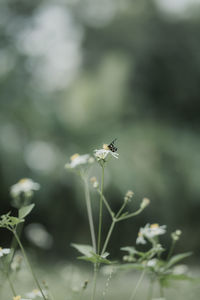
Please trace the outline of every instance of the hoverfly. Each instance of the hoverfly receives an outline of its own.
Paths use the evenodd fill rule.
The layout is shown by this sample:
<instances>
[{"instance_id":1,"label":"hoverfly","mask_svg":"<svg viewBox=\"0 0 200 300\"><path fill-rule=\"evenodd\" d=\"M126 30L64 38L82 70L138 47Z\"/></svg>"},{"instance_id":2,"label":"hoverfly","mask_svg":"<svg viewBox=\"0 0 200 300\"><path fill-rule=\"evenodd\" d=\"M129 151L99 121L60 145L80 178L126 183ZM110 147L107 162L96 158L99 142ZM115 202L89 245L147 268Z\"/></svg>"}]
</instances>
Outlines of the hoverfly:
<instances>
[{"instance_id":1,"label":"hoverfly","mask_svg":"<svg viewBox=\"0 0 200 300\"><path fill-rule=\"evenodd\" d=\"M119 149L117 147L116 148L114 144L117 139L116 137L107 147L108 147L110 151L115 152Z\"/></svg>"}]
</instances>

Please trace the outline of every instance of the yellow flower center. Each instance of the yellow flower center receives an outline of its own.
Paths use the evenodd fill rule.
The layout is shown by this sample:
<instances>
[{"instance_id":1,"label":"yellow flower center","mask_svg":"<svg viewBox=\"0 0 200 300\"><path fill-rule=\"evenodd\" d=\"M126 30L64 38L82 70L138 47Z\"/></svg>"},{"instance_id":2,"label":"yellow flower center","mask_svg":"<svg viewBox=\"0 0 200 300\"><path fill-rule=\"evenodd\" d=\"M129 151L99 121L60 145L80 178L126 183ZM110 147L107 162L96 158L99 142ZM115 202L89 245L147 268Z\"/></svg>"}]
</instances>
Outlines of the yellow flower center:
<instances>
[{"instance_id":1,"label":"yellow flower center","mask_svg":"<svg viewBox=\"0 0 200 300\"><path fill-rule=\"evenodd\" d=\"M107 144L103 144L103 149L106 150L110 150Z\"/></svg>"},{"instance_id":2,"label":"yellow flower center","mask_svg":"<svg viewBox=\"0 0 200 300\"><path fill-rule=\"evenodd\" d=\"M156 224L151 224L150 228L152 229L156 229L159 228L159 224L155 223Z\"/></svg>"},{"instance_id":3,"label":"yellow flower center","mask_svg":"<svg viewBox=\"0 0 200 300\"><path fill-rule=\"evenodd\" d=\"M35 289L33 291L34 294L38 294L39 290Z\"/></svg>"},{"instance_id":4,"label":"yellow flower center","mask_svg":"<svg viewBox=\"0 0 200 300\"><path fill-rule=\"evenodd\" d=\"M19 180L19 183L23 183L27 181L27 178L21 178L23 179Z\"/></svg>"},{"instance_id":5,"label":"yellow flower center","mask_svg":"<svg viewBox=\"0 0 200 300\"><path fill-rule=\"evenodd\" d=\"M21 298L21 296L19 295L14 297L13 296L13 300L20 300Z\"/></svg>"},{"instance_id":6,"label":"yellow flower center","mask_svg":"<svg viewBox=\"0 0 200 300\"><path fill-rule=\"evenodd\" d=\"M0 252L2 249L2 247L0 247Z\"/></svg>"},{"instance_id":7,"label":"yellow flower center","mask_svg":"<svg viewBox=\"0 0 200 300\"><path fill-rule=\"evenodd\" d=\"M142 235L142 233L140 232L138 232L138 237L141 237Z\"/></svg>"},{"instance_id":8,"label":"yellow flower center","mask_svg":"<svg viewBox=\"0 0 200 300\"><path fill-rule=\"evenodd\" d=\"M81 156L77 153L76 153L70 157L71 161L72 161L78 157Z\"/></svg>"}]
</instances>

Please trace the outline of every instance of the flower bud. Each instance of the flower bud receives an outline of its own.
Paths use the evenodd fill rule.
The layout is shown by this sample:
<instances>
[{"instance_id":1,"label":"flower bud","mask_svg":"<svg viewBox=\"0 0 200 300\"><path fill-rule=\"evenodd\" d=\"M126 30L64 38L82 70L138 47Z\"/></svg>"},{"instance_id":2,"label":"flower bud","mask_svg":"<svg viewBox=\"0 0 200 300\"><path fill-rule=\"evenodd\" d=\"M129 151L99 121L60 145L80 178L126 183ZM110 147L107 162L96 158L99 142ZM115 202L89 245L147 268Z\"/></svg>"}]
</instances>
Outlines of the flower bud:
<instances>
[{"instance_id":1,"label":"flower bud","mask_svg":"<svg viewBox=\"0 0 200 300\"><path fill-rule=\"evenodd\" d=\"M143 198L143 199L140 206L141 208L142 209L143 209L149 205L150 204L150 200L147 198Z\"/></svg>"},{"instance_id":2,"label":"flower bud","mask_svg":"<svg viewBox=\"0 0 200 300\"><path fill-rule=\"evenodd\" d=\"M92 177L91 176L90 181L95 189L99 187L99 184L96 178L97 177Z\"/></svg>"},{"instance_id":3,"label":"flower bud","mask_svg":"<svg viewBox=\"0 0 200 300\"><path fill-rule=\"evenodd\" d=\"M132 198L134 194L134 192L130 190L129 189L125 195L124 200L126 203L131 201Z\"/></svg>"}]
</instances>

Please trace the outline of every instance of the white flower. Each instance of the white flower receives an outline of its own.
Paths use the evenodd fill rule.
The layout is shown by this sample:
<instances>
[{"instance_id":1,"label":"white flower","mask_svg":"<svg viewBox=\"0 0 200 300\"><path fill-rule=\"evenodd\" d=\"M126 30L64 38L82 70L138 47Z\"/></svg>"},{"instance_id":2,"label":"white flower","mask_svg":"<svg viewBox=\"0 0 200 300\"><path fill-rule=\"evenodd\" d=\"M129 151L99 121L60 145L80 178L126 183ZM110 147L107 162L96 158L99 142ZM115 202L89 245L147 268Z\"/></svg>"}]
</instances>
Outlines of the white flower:
<instances>
[{"instance_id":1,"label":"white flower","mask_svg":"<svg viewBox=\"0 0 200 300\"><path fill-rule=\"evenodd\" d=\"M1 257L10 253L11 250L8 248L1 248L0 246L0 257Z\"/></svg>"},{"instance_id":2,"label":"white flower","mask_svg":"<svg viewBox=\"0 0 200 300\"><path fill-rule=\"evenodd\" d=\"M72 155L70 159L72 161L64 166L67 168L76 168L77 166L89 163L92 163L93 162L92 157L88 154L83 155L79 155L77 152L76 154Z\"/></svg>"},{"instance_id":3,"label":"white flower","mask_svg":"<svg viewBox=\"0 0 200 300\"><path fill-rule=\"evenodd\" d=\"M154 267L156 265L157 261L157 259L153 258L155 259L152 259L147 262L147 266L150 267Z\"/></svg>"},{"instance_id":4,"label":"white flower","mask_svg":"<svg viewBox=\"0 0 200 300\"><path fill-rule=\"evenodd\" d=\"M146 244L146 241L141 233L139 231L138 236L136 240L136 244Z\"/></svg>"},{"instance_id":5,"label":"white flower","mask_svg":"<svg viewBox=\"0 0 200 300\"><path fill-rule=\"evenodd\" d=\"M30 299L34 299L38 297L43 298L41 291L37 290L39 289L34 289L34 290L26 294L26 298L27 297ZM47 294L44 290L43 292L45 296Z\"/></svg>"},{"instance_id":6,"label":"white flower","mask_svg":"<svg viewBox=\"0 0 200 300\"><path fill-rule=\"evenodd\" d=\"M94 150L95 154L94 154L98 161L101 160L105 160L109 153L110 154L115 158L118 158L119 154L115 152L113 152L110 150L102 149L98 149L100 150Z\"/></svg>"},{"instance_id":7,"label":"white flower","mask_svg":"<svg viewBox=\"0 0 200 300\"><path fill-rule=\"evenodd\" d=\"M146 243L144 239L144 238L151 239L155 237L155 236L162 235L166 233L166 225L159 226L158 224L146 224L145 227L139 229L138 237L136 241L137 244L144 244Z\"/></svg>"},{"instance_id":8,"label":"white flower","mask_svg":"<svg viewBox=\"0 0 200 300\"><path fill-rule=\"evenodd\" d=\"M12 186L11 187L10 192L12 197L14 198L18 197L21 193L23 193L27 196L32 196L34 190L38 190L40 189L40 185L32 180L33 179L25 178L23 179L22 179L17 183Z\"/></svg>"}]
</instances>

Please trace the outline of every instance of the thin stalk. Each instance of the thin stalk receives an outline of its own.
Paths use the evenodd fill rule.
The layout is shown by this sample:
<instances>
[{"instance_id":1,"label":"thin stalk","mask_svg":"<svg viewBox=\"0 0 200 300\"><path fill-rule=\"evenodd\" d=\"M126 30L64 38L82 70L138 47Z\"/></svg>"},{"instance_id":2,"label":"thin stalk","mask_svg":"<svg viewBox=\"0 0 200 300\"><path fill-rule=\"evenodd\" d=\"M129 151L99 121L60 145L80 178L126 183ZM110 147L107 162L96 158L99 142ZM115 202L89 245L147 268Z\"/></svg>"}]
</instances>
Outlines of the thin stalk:
<instances>
[{"instance_id":1,"label":"thin stalk","mask_svg":"<svg viewBox=\"0 0 200 300\"><path fill-rule=\"evenodd\" d=\"M88 183L85 177L84 179L83 177L85 190L85 195L87 210L88 217L90 229L92 243L93 247L93 250L96 254L96 242L94 226L93 218L92 213L91 203L89 190Z\"/></svg>"},{"instance_id":2,"label":"thin stalk","mask_svg":"<svg viewBox=\"0 0 200 300\"><path fill-rule=\"evenodd\" d=\"M130 217L132 217L138 214L143 210L141 209L140 209L137 211L129 215L123 217L119 217L120 215L127 203L125 201L123 204L116 215L116 217L113 217L113 212L112 215L112 222L109 230L105 241L103 247L101 254L103 254L106 250L108 244L116 222L121 221Z\"/></svg>"},{"instance_id":3,"label":"thin stalk","mask_svg":"<svg viewBox=\"0 0 200 300\"><path fill-rule=\"evenodd\" d=\"M10 281L10 277L8 273L6 273L6 278L7 276L8 282L14 297L16 297L17 293L16 295L15 289L13 285L11 279Z\"/></svg>"},{"instance_id":4,"label":"thin stalk","mask_svg":"<svg viewBox=\"0 0 200 300\"><path fill-rule=\"evenodd\" d=\"M8 260L7 266L7 270L9 273L9 269L11 264L14 257L15 252L17 247L17 241L14 235L13 235L10 248L11 248L11 251L9 255L8 256L7 262ZM20 223L17 228L16 230L17 230L18 237L20 238L23 228L23 223Z\"/></svg>"},{"instance_id":5,"label":"thin stalk","mask_svg":"<svg viewBox=\"0 0 200 300\"><path fill-rule=\"evenodd\" d=\"M111 217L113 217L114 214L111 208L110 207L110 206L107 201L104 195L100 193L102 192L98 189L99 190L97 190L100 195L101 197L102 195L102 199Z\"/></svg>"},{"instance_id":6,"label":"thin stalk","mask_svg":"<svg viewBox=\"0 0 200 300\"><path fill-rule=\"evenodd\" d=\"M9 275L9 273L6 266L5 265L4 259L2 257L2 264L5 271L6 277L8 281L9 285L14 297L16 297L16 295L17 295L14 287Z\"/></svg>"},{"instance_id":7,"label":"thin stalk","mask_svg":"<svg viewBox=\"0 0 200 300\"><path fill-rule=\"evenodd\" d=\"M129 299L130 300L134 300L138 289L144 277L146 270L144 269L141 274L133 291Z\"/></svg>"},{"instance_id":8,"label":"thin stalk","mask_svg":"<svg viewBox=\"0 0 200 300\"><path fill-rule=\"evenodd\" d=\"M13 230L13 233L21 249L22 253L24 257L28 267L29 267L30 271L37 286L41 293L44 300L47 300L44 294L37 278L30 263L25 251L25 250L17 234L16 230Z\"/></svg>"},{"instance_id":9,"label":"thin stalk","mask_svg":"<svg viewBox=\"0 0 200 300\"><path fill-rule=\"evenodd\" d=\"M98 265L96 264L94 264L94 269L93 284L93 289L91 297L91 300L94 300L95 299L96 289L97 277L98 269Z\"/></svg>"},{"instance_id":10,"label":"thin stalk","mask_svg":"<svg viewBox=\"0 0 200 300\"><path fill-rule=\"evenodd\" d=\"M118 212L116 216L116 218L118 218L123 210L127 204L127 202L124 202Z\"/></svg>"},{"instance_id":11,"label":"thin stalk","mask_svg":"<svg viewBox=\"0 0 200 300\"><path fill-rule=\"evenodd\" d=\"M105 252L110 239L112 233L116 222L116 218L115 220L114 218L112 222L109 230L105 241L103 247L101 254L101 255Z\"/></svg>"},{"instance_id":12,"label":"thin stalk","mask_svg":"<svg viewBox=\"0 0 200 300\"><path fill-rule=\"evenodd\" d=\"M117 222L120 221L133 217L139 214L140 214L143 209L141 207L140 209L133 213L129 214L125 216L119 217L117 220Z\"/></svg>"},{"instance_id":13,"label":"thin stalk","mask_svg":"<svg viewBox=\"0 0 200 300\"><path fill-rule=\"evenodd\" d=\"M175 246L175 242L173 239L171 245L167 258L167 260L169 260L173 252Z\"/></svg>"},{"instance_id":14,"label":"thin stalk","mask_svg":"<svg viewBox=\"0 0 200 300\"><path fill-rule=\"evenodd\" d=\"M102 217L103 203L103 199L102 195L103 196L104 180L104 165L102 165L102 170L101 187L100 201L99 206L99 223L98 236L97 253L100 254L101 240L102 223Z\"/></svg>"}]
</instances>

